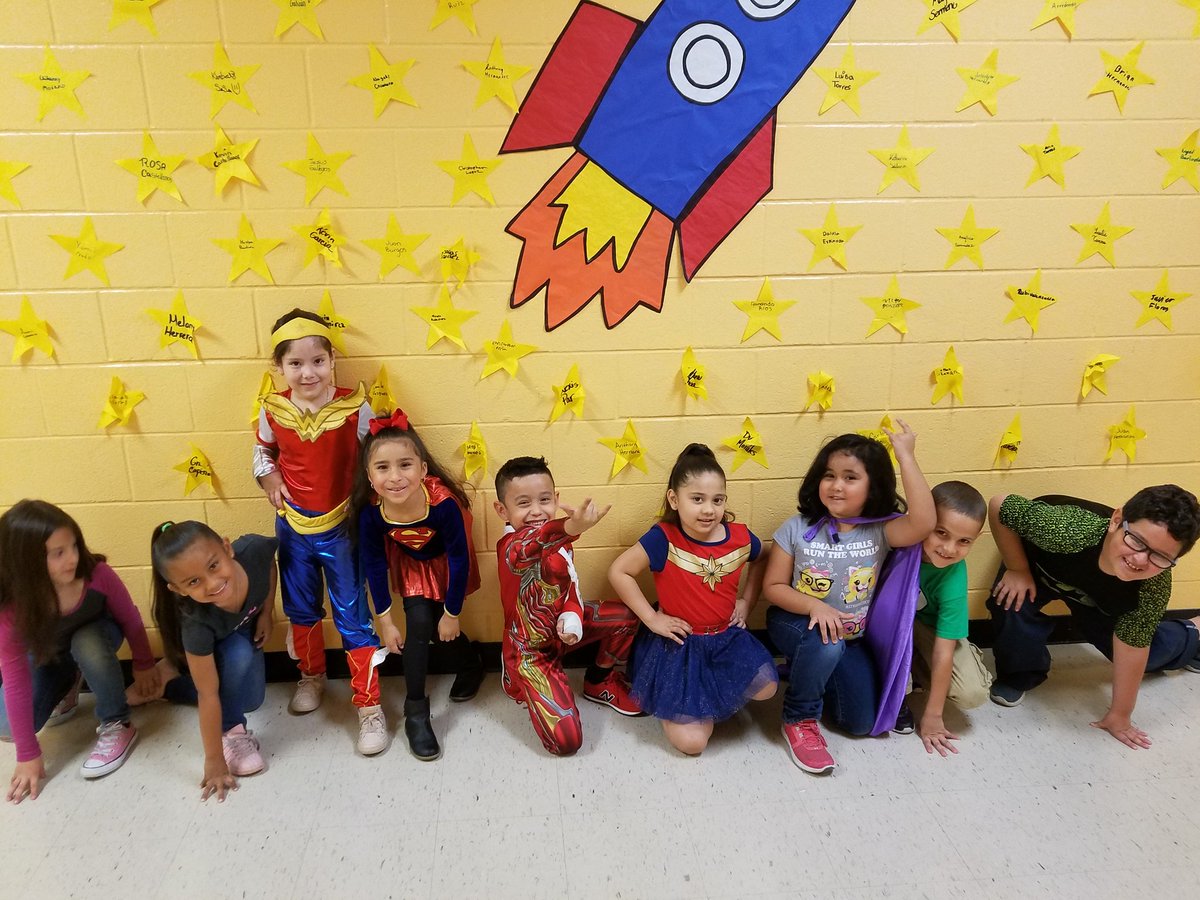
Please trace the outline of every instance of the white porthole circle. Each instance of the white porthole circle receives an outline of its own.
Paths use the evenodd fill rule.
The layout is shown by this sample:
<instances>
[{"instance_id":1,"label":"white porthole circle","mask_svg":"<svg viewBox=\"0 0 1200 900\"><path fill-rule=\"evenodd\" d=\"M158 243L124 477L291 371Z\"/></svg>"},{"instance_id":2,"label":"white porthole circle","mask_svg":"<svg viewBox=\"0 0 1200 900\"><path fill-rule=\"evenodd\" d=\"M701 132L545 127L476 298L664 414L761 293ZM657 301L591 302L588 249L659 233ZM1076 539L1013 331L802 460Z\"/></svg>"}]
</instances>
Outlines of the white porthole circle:
<instances>
[{"instance_id":1,"label":"white porthole circle","mask_svg":"<svg viewBox=\"0 0 1200 900\"><path fill-rule=\"evenodd\" d=\"M738 4L744 13L752 19L765 20L776 18L782 15L794 6L799 0L738 0Z\"/></svg>"},{"instance_id":2,"label":"white porthole circle","mask_svg":"<svg viewBox=\"0 0 1200 900\"><path fill-rule=\"evenodd\" d=\"M669 76L673 85L686 99L703 104L715 103L729 94L737 84L744 66L744 51L736 36L727 28L713 22L702 22L691 25L679 34L671 49L668 66Z\"/></svg>"}]
</instances>

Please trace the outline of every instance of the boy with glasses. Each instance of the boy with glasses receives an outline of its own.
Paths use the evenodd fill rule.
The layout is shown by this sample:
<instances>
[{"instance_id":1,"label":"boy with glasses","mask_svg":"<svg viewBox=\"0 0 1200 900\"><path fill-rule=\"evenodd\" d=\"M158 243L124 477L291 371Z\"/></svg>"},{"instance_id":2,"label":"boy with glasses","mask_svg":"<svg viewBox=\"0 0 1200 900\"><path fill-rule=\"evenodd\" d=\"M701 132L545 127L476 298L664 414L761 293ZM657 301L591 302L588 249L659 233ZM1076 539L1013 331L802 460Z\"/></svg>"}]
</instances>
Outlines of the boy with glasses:
<instances>
[{"instance_id":1,"label":"boy with glasses","mask_svg":"<svg viewBox=\"0 0 1200 900\"><path fill-rule=\"evenodd\" d=\"M987 604L994 623L997 676L989 695L996 704L1013 707L1048 676L1051 658L1047 645L1055 620L1041 611L1053 599L1062 599L1083 636L1113 662L1112 702L1106 714L1093 724L1132 748L1150 747L1149 737L1130 722L1143 672L1185 668L1200 672L1200 619L1162 620L1171 595L1171 568L1200 538L1200 506L1193 494L1173 484L1143 488L1119 509L1066 496L1047 496L1032 500L1016 495L996 495L989 504L989 523L1003 561Z\"/></svg>"}]
</instances>

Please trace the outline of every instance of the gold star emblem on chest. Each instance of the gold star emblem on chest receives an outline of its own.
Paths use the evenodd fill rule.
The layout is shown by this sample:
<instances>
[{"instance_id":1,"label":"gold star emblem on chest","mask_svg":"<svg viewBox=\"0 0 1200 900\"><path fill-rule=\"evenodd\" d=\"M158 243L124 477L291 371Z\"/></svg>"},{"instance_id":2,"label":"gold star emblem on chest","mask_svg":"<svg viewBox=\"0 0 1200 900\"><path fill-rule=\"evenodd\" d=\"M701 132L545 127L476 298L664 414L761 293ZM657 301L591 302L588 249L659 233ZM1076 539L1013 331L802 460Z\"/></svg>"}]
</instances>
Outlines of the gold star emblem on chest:
<instances>
[{"instance_id":1,"label":"gold star emblem on chest","mask_svg":"<svg viewBox=\"0 0 1200 900\"><path fill-rule=\"evenodd\" d=\"M699 576L706 587L715 592L717 586L725 576L735 572L750 555L750 546L745 546L719 557L710 556L702 557L682 549L669 543L668 552L668 560L687 573Z\"/></svg>"}]
</instances>

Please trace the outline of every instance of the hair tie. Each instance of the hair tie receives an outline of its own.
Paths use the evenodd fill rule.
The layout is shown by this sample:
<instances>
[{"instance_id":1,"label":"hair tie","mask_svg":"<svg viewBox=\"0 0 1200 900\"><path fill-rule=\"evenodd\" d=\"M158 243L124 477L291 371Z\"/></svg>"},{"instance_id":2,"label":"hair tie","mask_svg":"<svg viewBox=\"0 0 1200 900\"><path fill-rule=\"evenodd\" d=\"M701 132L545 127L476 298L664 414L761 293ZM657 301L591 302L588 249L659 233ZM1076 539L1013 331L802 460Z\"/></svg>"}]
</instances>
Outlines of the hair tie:
<instances>
[{"instance_id":1,"label":"hair tie","mask_svg":"<svg viewBox=\"0 0 1200 900\"><path fill-rule=\"evenodd\" d=\"M159 529L160 534L164 532L175 525L175 523L171 521L167 521L162 524Z\"/></svg>"},{"instance_id":2,"label":"hair tie","mask_svg":"<svg viewBox=\"0 0 1200 900\"><path fill-rule=\"evenodd\" d=\"M375 435L380 431L387 428L395 428L405 431L409 431L409 421L407 416L399 407L388 417L381 417L373 418L369 424L369 431L371 435Z\"/></svg>"}]
</instances>

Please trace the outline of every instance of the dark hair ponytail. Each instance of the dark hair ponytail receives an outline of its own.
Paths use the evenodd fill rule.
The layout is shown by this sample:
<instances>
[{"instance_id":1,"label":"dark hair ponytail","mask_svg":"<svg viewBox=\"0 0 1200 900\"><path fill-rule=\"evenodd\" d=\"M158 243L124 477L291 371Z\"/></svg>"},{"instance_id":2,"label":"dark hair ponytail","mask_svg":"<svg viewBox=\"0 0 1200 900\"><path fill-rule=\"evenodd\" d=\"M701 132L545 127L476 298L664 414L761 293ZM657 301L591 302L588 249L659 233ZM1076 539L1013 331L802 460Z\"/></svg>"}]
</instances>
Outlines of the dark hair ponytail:
<instances>
[{"instance_id":1,"label":"dark hair ponytail","mask_svg":"<svg viewBox=\"0 0 1200 900\"><path fill-rule=\"evenodd\" d=\"M151 552L153 592L152 616L159 630L163 648L163 654L172 665L181 670L186 668L181 632L181 610L186 605L195 606L195 600L171 591L162 569L199 539L207 539L222 543L221 537L208 525L195 521L173 522L167 521L156 527L151 535Z\"/></svg>"},{"instance_id":2,"label":"dark hair ponytail","mask_svg":"<svg viewBox=\"0 0 1200 900\"><path fill-rule=\"evenodd\" d=\"M707 474L716 474L724 481L726 477L712 450L707 445L700 443L689 443L679 455L668 478L668 490L678 493L688 480L698 475ZM678 511L672 508L668 500L664 494L662 521L679 526L680 522ZM734 514L726 509L723 520L727 522L734 520Z\"/></svg>"}]
</instances>

